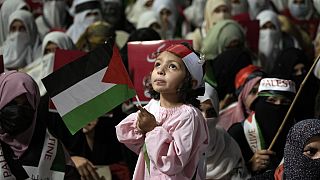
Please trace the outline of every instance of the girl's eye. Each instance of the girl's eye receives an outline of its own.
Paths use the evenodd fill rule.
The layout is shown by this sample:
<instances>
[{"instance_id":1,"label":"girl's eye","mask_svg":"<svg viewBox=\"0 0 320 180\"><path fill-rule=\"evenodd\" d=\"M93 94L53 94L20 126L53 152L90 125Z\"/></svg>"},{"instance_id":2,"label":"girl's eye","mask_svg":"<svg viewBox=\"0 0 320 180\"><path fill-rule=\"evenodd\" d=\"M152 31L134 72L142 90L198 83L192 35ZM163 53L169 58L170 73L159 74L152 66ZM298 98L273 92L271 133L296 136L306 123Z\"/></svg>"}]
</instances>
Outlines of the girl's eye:
<instances>
[{"instance_id":1,"label":"girl's eye","mask_svg":"<svg viewBox=\"0 0 320 180\"><path fill-rule=\"evenodd\" d=\"M171 69L176 69L178 67L176 65L172 64L170 64L169 67Z\"/></svg>"},{"instance_id":2,"label":"girl's eye","mask_svg":"<svg viewBox=\"0 0 320 180\"><path fill-rule=\"evenodd\" d=\"M155 62L154 67L159 67L160 65L160 63L159 62Z\"/></svg>"}]
</instances>

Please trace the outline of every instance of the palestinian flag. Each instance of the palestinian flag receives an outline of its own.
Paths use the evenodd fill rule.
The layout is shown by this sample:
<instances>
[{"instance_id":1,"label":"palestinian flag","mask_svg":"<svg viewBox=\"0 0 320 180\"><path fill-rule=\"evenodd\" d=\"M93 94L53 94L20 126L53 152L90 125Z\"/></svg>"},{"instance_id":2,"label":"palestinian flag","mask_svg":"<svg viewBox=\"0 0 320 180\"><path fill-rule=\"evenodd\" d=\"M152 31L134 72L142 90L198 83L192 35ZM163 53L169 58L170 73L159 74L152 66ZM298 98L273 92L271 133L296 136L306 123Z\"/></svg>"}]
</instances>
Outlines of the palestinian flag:
<instances>
[{"instance_id":1,"label":"palestinian flag","mask_svg":"<svg viewBox=\"0 0 320 180\"><path fill-rule=\"evenodd\" d=\"M42 81L51 99L69 130L73 134L90 122L101 116L128 99L133 97L136 94L131 81L123 64L117 48L109 44L106 44L71 62L44 78Z\"/></svg>"}]
</instances>

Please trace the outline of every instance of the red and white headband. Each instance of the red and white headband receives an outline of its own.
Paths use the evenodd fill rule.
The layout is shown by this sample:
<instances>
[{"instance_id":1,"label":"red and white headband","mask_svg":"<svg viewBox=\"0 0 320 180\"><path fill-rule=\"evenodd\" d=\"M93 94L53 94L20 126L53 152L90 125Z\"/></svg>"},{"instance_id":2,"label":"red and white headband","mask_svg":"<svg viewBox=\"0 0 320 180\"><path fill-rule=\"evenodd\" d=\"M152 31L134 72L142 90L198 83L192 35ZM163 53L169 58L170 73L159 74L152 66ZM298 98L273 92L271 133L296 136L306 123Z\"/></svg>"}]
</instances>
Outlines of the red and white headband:
<instances>
[{"instance_id":1,"label":"red and white headband","mask_svg":"<svg viewBox=\"0 0 320 180\"><path fill-rule=\"evenodd\" d=\"M184 63L185 64L193 79L197 80L197 84L195 88L193 89L196 89L202 86L203 86L203 71L202 66L204 62L204 60L200 60L200 58L191 50L185 46L181 44L176 44L172 45L165 50L174 54L181 58Z\"/></svg>"}]
</instances>

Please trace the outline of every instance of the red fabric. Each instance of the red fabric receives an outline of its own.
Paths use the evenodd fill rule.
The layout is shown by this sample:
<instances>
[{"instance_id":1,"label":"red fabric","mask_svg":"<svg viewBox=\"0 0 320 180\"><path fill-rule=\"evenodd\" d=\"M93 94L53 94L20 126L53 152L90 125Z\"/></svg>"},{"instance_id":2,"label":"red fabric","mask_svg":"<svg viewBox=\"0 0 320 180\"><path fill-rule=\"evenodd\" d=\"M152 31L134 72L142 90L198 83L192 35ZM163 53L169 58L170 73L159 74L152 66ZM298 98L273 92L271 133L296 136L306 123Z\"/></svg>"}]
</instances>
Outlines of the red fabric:
<instances>
[{"instance_id":1,"label":"red fabric","mask_svg":"<svg viewBox=\"0 0 320 180\"><path fill-rule=\"evenodd\" d=\"M238 22L244 29L246 33L246 40L248 43L248 47L256 53L258 53L259 47L258 41L259 39L259 29L260 31L259 25L259 21L257 20L251 20L249 15L248 13L244 13L232 17L233 19L234 20Z\"/></svg>"},{"instance_id":2,"label":"red fabric","mask_svg":"<svg viewBox=\"0 0 320 180\"><path fill-rule=\"evenodd\" d=\"M185 57L186 56L191 53L193 52L188 48L185 46L181 44L175 44L171 46L166 49L165 51L167 51L179 56L181 58Z\"/></svg>"},{"instance_id":3,"label":"red fabric","mask_svg":"<svg viewBox=\"0 0 320 180\"><path fill-rule=\"evenodd\" d=\"M82 51L78 50L69 50L57 49L55 52L54 69L54 71L58 70L58 69L67 64L79 58L80 57L85 55L86 53Z\"/></svg>"},{"instance_id":4,"label":"red fabric","mask_svg":"<svg viewBox=\"0 0 320 180\"><path fill-rule=\"evenodd\" d=\"M31 10L31 11L34 15L35 18L41 15L42 15L43 9L43 0L26 0L26 3L30 6Z\"/></svg>"},{"instance_id":5,"label":"red fabric","mask_svg":"<svg viewBox=\"0 0 320 180\"><path fill-rule=\"evenodd\" d=\"M284 171L284 167L283 163L279 165L275 171L274 176L275 180L282 180L283 178Z\"/></svg>"},{"instance_id":6,"label":"red fabric","mask_svg":"<svg viewBox=\"0 0 320 180\"><path fill-rule=\"evenodd\" d=\"M245 82L249 75L253 72L257 70L260 70L260 68L256 66L252 65L250 65L240 70L237 74L235 80L235 88L237 89L244 85Z\"/></svg>"}]
</instances>

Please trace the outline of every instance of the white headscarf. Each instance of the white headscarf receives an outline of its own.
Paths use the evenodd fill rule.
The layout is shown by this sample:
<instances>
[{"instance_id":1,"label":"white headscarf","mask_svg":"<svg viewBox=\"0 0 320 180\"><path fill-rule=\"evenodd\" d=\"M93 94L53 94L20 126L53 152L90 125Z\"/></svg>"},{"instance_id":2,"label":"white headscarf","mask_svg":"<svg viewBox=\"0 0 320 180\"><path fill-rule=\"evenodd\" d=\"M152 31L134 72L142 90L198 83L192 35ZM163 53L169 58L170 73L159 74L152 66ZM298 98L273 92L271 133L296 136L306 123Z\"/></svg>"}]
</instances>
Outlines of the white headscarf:
<instances>
[{"instance_id":1,"label":"white headscarf","mask_svg":"<svg viewBox=\"0 0 320 180\"><path fill-rule=\"evenodd\" d=\"M45 0L43 4L43 15L38 17L36 21L37 26L42 39L52 28L63 28L66 24L65 25L67 14L67 5L65 1L57 0L50 0L52 1Z\"/></svg>"},{"instance_id":2,"label":"white headscarf","mask_svg":"<svg viewBox=\"0 0 320 180\"><path fill-rule=\"evenodd\" d=\"M231 8L229 1L225 0L207 0L205 8L205 15L204 13L205 22L206 32L208 32L210 28L220 20L231 19L230 6ZM214 11L221 6L227 6L228 9L229 7L229 12L227 13L215 13Z\"/></svg>"},{"instance_id":3,"label":"white headscarf","mask_svg":"<svg viewBox=\"0 0 320 180\"><path fill-rule=\"evenodd\" d=\"M280 24L278 19L277 14L270 10L265 10L258 14L257 19L258 21L259 19L260 28L266 23L270 21L275 27L275 29L260 29L259 40L259 51L265 58L266 59L262 59L262 65L265 71L268 72L272 69L274 62L275 61L277 56L281 49L281 33Z\"/></svg>"},{"instance_id":4,"label":"white headscarf","mask_svg":"<svg viewBox=\"0 0 320 180\"><path fill-rule=\"evenodd\" d=\"M6 29L9 25L8 20L9 20L9 16L15 11L19 9L26 7L30 8L24 0L6 0L2 5L0 9L0 47L6 39L7 35L10 32Z\"/></svg>"},{"instance_id":5,"label":"white headscarf","mask_svg":"<svg viewBox=\"0 0 320 180\"><path fill-rule=\"evenodd\" d=\"M30 63L37 58L40 54L40 42L36 25L31 12L24 10L18 10L10 15L9 20L9 26L7 27L8 33L11 25L15 20L21 20L27 30L24 32L19 32L9 33L3 47L4 66L5 68L14 69L21 68Z\"/></svg>"},{"instance_id":6,"label":"white headscarf","mask_svg":"<svg viewBox=\"0 0 320 180\"><path fill-rule=\"evenodd\" d=\"M74 20L73 24L70 26L66 33L66 34L70 36L74 43L78 43L77 42L80 37L85 31L88 26L97 21L102 19L101 10L98 8L94 8L96 9L90 9L75 13ZM79 5L89 2L95 2L93 1L100 3L99 1L95 0L79 0L77 1L75 0L72 6L72 9L74 9ZM93 17L93 16L86 17L87 14L92 13L96 13L97 11L98 15L98 16Z\"/></svg>"},{"instance_id":7,"label":"white headscarf","mask_svg":"<svg viewBox=\"0 0 320 180\"><path fill-rule=\"evenodd\" d=\"M40 91L40 95L42 96L46 94L46 90L41 80L43 78L53 72L54 60L54 53L50 53L45 55L45 49L48 43L50 42L54 43L61 49L71 50L76 49L74 44L69 36L62 32L51 32L46 35L42 44L42 56L35 61L24 68L23 71L24 71L28 74L34 79L38 86Z\"/></svg>"},{"instance_id":8,"label":"white headscarf","mask_svg":"<svg viewBox=\"0 0 320 180\"><path fill-rule=\"evenodd\" d=\"M131 23L136 24L137 24L139 20L141 15L145 12L151 9L152 6L148 8L148 7L145 6L148 1L149 0L137 0L134 4L131 11L130 12L129 14L128 12L127 18Z\"/></svg>"},{"instance_id":9,"label":"white headscarf","mask_svg":"<svg viewBox=\"0 0 320 180\"><path fill-rule=\"evenodd\" d=\"M159 15L161 23L162 23L161 16L160 12L164 9L168 9L171 13L171 14L169 17L169 22L168 29L162 34L162 38L168 39L172 39L174 35L176 26L177 18L178 15L176 6L175 1L171 0L155 0L153 4L152 9ZM165 26L161 25L163 29L163 27Z\"/></svg>"},{"instance_id":10,"label":"white headscarf","mask_svg":"<svg viewBox=\"0 0 320 180\"><path fill-rule=\"evenodd\" d=\"M320 0L313 0L313 5L316 10L318 13L319 15L320 13Z\"/></svg>"},{"instance_id":11,"label":"white headscarf","mask_svg":"<svg viewBox=\"0 0 320 180\"><path fill-rule=\"evenodd\" d=\"M290 12L291 15L295 18L299 20L309 20L311 17L313 13L313 8L312 1L310 0L304 0L304 4L296 4L295 5L294 0L288 0L288 8Z\"/></svg>"},{"instance_id":12,"label":"white headscarf","mask_svg":"<svg viewBox=\"0 0 320 180\"><path fill-rule=\"evenodd\" d=\"M192 3L193 4L189 6L184 9L184 14L187 20L197 27L201 27L202 24L204 20L204 15L203 11L205 7L206 1L207 0L193 0Z\"/></svg>"},{"instance_id":13,"label":"white headscarf","mask_svg":"<svg viewBox=\"0 0 320 180\"><path fill-rule=\"evenodd\" d=\"M137 29L150 27L152 24L157 23L160 25L161 24L159 18L158 13L157 15L154 11L150 10L148 11L147 11L141 14L141 15L138 21L137 25Z\"/></svg>"},{"instance_id":14,"label":"white headscarf","mask_svg":"<svg viewBox=\"0 0 320 180\"><path fill-rule=\"evenodd\" d=\"M206 154L206 163L207 161L206 172L207 170L206 177L208 179L229 179L233 180L238 179L247 179L249 175L248 174L243 157L242 156L241 151L236 141L221 127L216 126L218 118L206 118L210 137L210 142ZM219 114L219 102L217 92L212 86L205 82L205 92L204 96L199 96L198 99L201 103L207 100L210 100L216 113Z\"/></svg>"}]
</instances>

